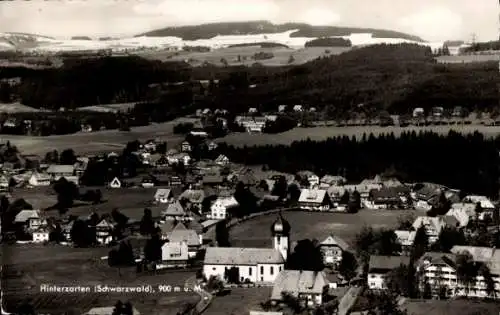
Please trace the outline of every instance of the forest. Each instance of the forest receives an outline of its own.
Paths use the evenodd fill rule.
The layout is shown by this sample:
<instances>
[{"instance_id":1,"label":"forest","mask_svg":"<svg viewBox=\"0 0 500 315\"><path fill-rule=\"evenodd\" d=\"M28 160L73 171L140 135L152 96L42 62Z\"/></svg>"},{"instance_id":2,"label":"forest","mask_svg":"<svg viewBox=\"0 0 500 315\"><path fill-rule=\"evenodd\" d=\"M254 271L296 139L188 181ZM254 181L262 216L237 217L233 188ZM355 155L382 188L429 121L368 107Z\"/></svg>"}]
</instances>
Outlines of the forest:
<instances>
[{"instance_id":1,"label":"forest","mask_svg":"<svg viewBox=\"0 0 500 315\"><path fill-rule=\"evenodd\" d=\"M23 104L37 108L58 109L62 107L69 109L93 105L131 102L146 103L157 112L179 113L181 108L224 108L235 114L246 112L249 107L259 106L262 111L272 111L280 104L305 104L315 107L329 118L335 118L362 108L373 112L388 111L392 114L409 114L415 106L427 109L434 106L449 108L461 106L470 111L480 109L485 111L498 106L497 82L498 78L497 63L437 64L429 48L411 44L379 45L356 49L336 56L323 57L302 65L281 67L245 66L218 67L209 65L193 68L183 62L168 62L152 61L136 57L108 57L93 59L67 58L61 68L33 70L22 68L0 68L0 79L21 77L21 85L0 84L0 96L9 100L20 100ZM192 83L199 80L219 81L208 89ZM189 84L180 85L171 84L182 81Z\"/></svg>"},{"instance_id":2,"label":"forest","mask_svg":"<svg viewBox=\"0 0 500 315\"><path fill-rule=\"evenodd\" d=\"M311 170L321 177L326 174L344 176L351 182L356 183L379 174L396 177L405 182L433 182L470 193L481 194L494 197L498 194L500 136L495 139L486 139L479 133L464 135L451 131L448 135L444 136L429 132L419 132L404 133L399 137L395 137L393 133L377 136L364 134L362 139L343 137L330 138L324 141L313 141L309 140L294 142L289 146L273 145L235 148L224 144L219 145L219 151L228 156L231 161L251 165L265 165L271 169L294 174L303 170Z\"/></svg>"},{"instance_id":3,"label":"forest","mask_svg":"<svg viewBox=\"0 0 500 315\"><path fill-rule=\"evenodd\" d=\"M313 40L309 41L305 43L305 47L352 47L352 44L350 40L342 38L330 38L324 37L326 38L317 38Z\"/></svg>"}]
</instances>

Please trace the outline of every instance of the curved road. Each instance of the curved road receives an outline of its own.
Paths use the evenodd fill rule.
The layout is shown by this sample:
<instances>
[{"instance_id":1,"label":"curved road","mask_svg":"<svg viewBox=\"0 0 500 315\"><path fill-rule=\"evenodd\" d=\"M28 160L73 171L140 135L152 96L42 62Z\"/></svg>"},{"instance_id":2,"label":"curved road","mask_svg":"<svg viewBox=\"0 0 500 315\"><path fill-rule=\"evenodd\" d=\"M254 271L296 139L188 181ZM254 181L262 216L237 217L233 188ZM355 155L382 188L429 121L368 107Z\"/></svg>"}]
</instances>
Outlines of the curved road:
<instances>
[{"instance_id":1,"label":"curved road","mask_svg":"<svg viewBox=\"0 0 500 315\"><path fill-rule=\"evenodd\" d=\"M195 308L196 310L196 314L200 314L207 309L211 302L213 298L213 296L209 293L203 289L199 290L194 291L200 296L200 301L196 304ZM196 277L197 276L193 276L189 278L188 278L185 283L185 287L190 288L195 288L195 286L199 284L198 283Z\"/></svg>"}]
</instances>

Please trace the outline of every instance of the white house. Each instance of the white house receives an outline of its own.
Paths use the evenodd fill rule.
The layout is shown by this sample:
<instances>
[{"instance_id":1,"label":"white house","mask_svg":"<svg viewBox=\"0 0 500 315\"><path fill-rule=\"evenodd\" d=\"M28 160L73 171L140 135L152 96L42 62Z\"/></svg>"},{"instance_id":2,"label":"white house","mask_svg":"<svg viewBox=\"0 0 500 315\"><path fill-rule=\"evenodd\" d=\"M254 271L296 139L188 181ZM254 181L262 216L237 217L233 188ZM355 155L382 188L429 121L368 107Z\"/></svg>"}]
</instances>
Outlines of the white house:
<instances>
[{"instance_id":1,"label":"white house","mask_svg":"<svg viewBox=\"0 0 500 315\"><path fill-rule=\"evenodd\" d=\"M184 164L186 166L190 164L191 158L188 153L183 152L173 155L169 155L166 157L168 162L170 165L180 163Z\"/></svg>"},{"instance_id":2,"label":"white house","mask_svg":"<svg viewBox=\"0 0 500 315\"><path fill-rule=\"evenodd\" d=\"M171 190L166 188L160 188L156 190L154 197L155 202L158 203L168 203L172 201L173 195Z\"/></svg>"},{"instance_id":3,"label":"white house","mask_svg":"<svg viewBox=\"0 0 500 315\"><path fill-rule=\"evenodd\" d=\"M75 169L74 165L59 165L53 164L48 167L48 168L46 172L51 176L53 180L57 180L62 177L70 176L74 176Z\"/></svg>"},{"instance_id":4,"label":"white house","mask_svg":"<svg viewBox=\"0 0 500 315\"><path fill-rule=\"evenodd\" d=\"M49 240L50 231L49 231L48 227L44 226L39 226L32 234L32 239L34 243L39 243L48 242Z\"/></svg>"},{"instance_id":5,"label":"white house","mask_svg":"<svg viewBox=\"0 0 500 315\"><path fill-rule=\"evenodd\" d=\"M220 219L225 219L228 215L228 211L233 208L237 207L239 205L235 198L232 196L228 197L221 197L217 198L211 206L210 209L211 209L210 218L213 219L219 220Z\"/></svg>"},{"instance_id":6,"label":"white house","mask_svg":"<svg viewBox=\"0 0 500 315\"><path fill-rule=\"evenodd\" d=\"M298 202L300 208L307 210L311 210L326 211L332 208L332 204L328 194L326 190L318 189L301 189L301 193Z\"/></svg>"},{"instance_id":7,"label":"white house","mask_svg":"<svg viewBox=\"0 0 500 315\"><path fill-rule=\"evenodd\" d=\"M121 188L122 183L121 182L116 176L109 184L109 187L112 188L116 189L117 188Z\"/></svg>"},{"instance_id":8,"label":"white house","mask_svg":"<svg viewBox=\"0 0 500 315\"><path fill-rule=\"evenodd\" d=\"M422 226L424 226L426 233L431 244L437 241L442 228L446 226L446 223L442 217L434 217L420 216L415 219L412 227L416 230Z\"/></svg>"},{"instance_id":9,"label":"white house","mask_svg":"<svg viewBox=\"0 0 500 315\"><path fill-rule=\"evenodd\" d=\"M185 267L189 259L189 251L187 243L182 241L183 242L167 242L163 244L162 249L162 262L157 267L161 268L164 267Z\"/></svg>"},{"instance_id":10,"label":"white house","mask_svg":"<svg viewBox=\"0 0 500 315\"><path fill-rule=\"evenodd\" d=\"M6 176L2 175L0 175L0 192L4 192L9 190L9 180Z\"/></svg>"},{"instance_id":11,"label":"white house","mask_svg":"<svg viewBox=\"0 0 500 315\"><path fill-rule=\"evenodd\" d=\"M29 185L35 187L46 186L50 186L51 182L51 177L47 174L36 172L34 172L29 179L28 182Z\"/></svg>"},{"instance_id":12,"label":"white house","mask_svg":"<svg viewBox=\"0 0 500 315\"><path fill-rule=\"evenodd\" d=\"M293 110L293 111L298 112L302 112L303 110L303 106L301 105L294 105Z\"/></svg>"},{"instance_id":13,"label":"white house","mask_svg":"<svg viewBox=\"0 0 500 315\"><path fill-rule=\"evenodd\" d=\"M185 225L181 223L178 223L171 232L169 232L162 236L162 238L167 240L170 242L175 242L179 243L184 242L188 245L188 254L189 258L194 258L202 245L202 241L196 231L191 229L187 229Z\"/></svg>"},{"instance_id":14,"label":"white house","mask_svg":"<svg viewBox=\"0 0 500 315\"><path fill-rule=\"evenodd\" d=\"M338 266L342 260L343 252L349 249L350 247L345 241L340 238L330 234L327 238L320 243L320 249L323 254L324 265L330 266L339 267Z\"/></svg>"},{"instance_id":15,"label":"white house","mask_svg":"<svg viewBox=\"0 0 500 315\"><path fill-rule=\"evenodd\" d=\"M270 283L274 282L279 273L284 270L284 266L289 250L290 225L280 214L278 218L271 227L273 239L273 248L245 248L231 247L227 248L217 247L208 247L205 256L203 271L207 278L214 276L224 279L225 271L234 267L238 269L240 281L250 281L256 283Z\"/></svg>"},{"instance_id":16,"label":"white house","mask_svg":"<svg viewBox=\"0 0 500 315\"><path fill-rule=\"evenodd\" d=\"M460 227L465 227L469 224L470 220L474 218L476 214L476 212L475 214L476 204L472 203L453 203L450 208L450 209L446 214L446 216L452 216L458 220Z\"/></svg>"},{"instance_id":17,"label":"white house","mask_svg":"<svg viewBox=\"0 0 500 315\"><path fill-rule=\"evenodd\" d=\"M414 108L413 113L412 113L414 118L421 117L422 117L426 114L425 113L424 109L419 107L420 108Z\"/></svg>"},{"instance_id":18,"label":"white house","mask_svg":"<svg viewBox=\"0 0 500 315\"><path fill-rule=\"evenodd\" d=\"M45 219L42 216L39 210L23 210L17 214L14 220L15 225L16 224L22 225L27 229L33 231L33 230L37 230L38 228L46 223Z\"/></svg>"},{"instance_id":19,"label":"white house","mask_svg":"<svg viewBox=\"0 0 500 315\"><path fill-rule=\"evenodd\" d=\"M297 270L282 270L279 274L275 281L271 295L271 301L274 303L278 303L282 301L284 293L288 293L297 298L309 308L320 306L323 302L323 297L328 289L328 284L329 282L324 272L307 271Z\"/></svg>"},{"instance_id":20,"label":"white house","mask_svg":"<svg viewBox=\"0 0 500 315\"><path fill-rule=\"evenodd\" d=\"M494 212L495 208L495 206L489 198L485 196L475 195L469 195L464 198L464 202L474 203L475 204L479 203L480 204L483 211L483 213L489 213L490 215Z\"/></svg>"},{"instance_id":21,"label":"white house","mask_svg":"<svg viewBox=\"0 0 500 315\"><path fill-rule=\"evenodd\" d=\"M218 165L224 166L228 164L230 163L228 162L230 162L228 157L224 155L220 154L222 155L220 155L215 159L215 163Z\"/></svg>"},{"instance_id":22,"label":"white house","mask_svg":"<svg viewBox=\"0 0 500 315\"><path fill-rule=\"evenodd\" d=\"M287 107L287 105L279 105L278 108L278 112L281 113L286 111Z\"/></svg>"},{"instance_id":23,"label":"white house","mask_svg":"<svg viewBox=\"0 0 500 315\"><path fill-rule=\"evenodd\" d=\"M103 219L95 226L96 230L96 238L98 243L105 245L111 243L112 239L112 235L113 225L109 222L107 220Z\"/></svg>"},{"instance_id":24,"label":"white house","mask_svg":"<svg viewBox=\"0 0 500 315\"><path fill-rule=\"evenodd\" d=\"M166 220L176 220L180 221L181 220L188 219L188 214L182 205L179 201L176 201L172 203L169 203L166 209L161 213L162 217Z\"/></svg>"},{"instance_id":25,"label":"white house","mask_svg":"<svg viewBox=\"0 0 500 315\"><path fill-rule=\"evenodd\" d=\"M416 231L400 230L395 230L394 232L396 235L396 239L397 243L401 246L403 252L406 252L412 248L415 239Z\"/></svg>"},{"instance_id":26,"label":"white house","mask_svg":"<svg viewBox=\"0 0 500 315\"><path fill-rule=\"evenodd\" d=\"M384 256L370 255L367 283L368 281L368 288L372 290L383 290L387 288L386 282L385 282L387 274L393 270L401 266L408 266L410 262L410 256Z\"/></svg>"}]
</instances>

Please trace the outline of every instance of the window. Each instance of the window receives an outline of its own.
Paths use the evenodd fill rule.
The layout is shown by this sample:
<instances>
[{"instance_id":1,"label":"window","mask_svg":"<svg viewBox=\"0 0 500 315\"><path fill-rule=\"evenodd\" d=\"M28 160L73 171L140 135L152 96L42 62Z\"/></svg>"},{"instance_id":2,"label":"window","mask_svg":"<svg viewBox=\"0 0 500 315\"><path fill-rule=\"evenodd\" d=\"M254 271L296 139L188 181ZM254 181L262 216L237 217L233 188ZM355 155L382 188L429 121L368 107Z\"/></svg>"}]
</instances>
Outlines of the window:
<instances>
[{"instance_id":1,"label":"window","mask_svg":"<svg viewBox=\"0 0 500 315\"><path fill-rule=\"evenodd\" d=\"M249 276L252 276L252 267L249 267L249 273L248 271Z\"/></svg>"},{"instance_id":2,"label":"window","mask_svg":"<svg viewBox=\"0 0 500 315\"><path fill-rule=\"evenodd\" d=\"M371 282L370 285L370 287L375 287L375 282Z\"/></svg>"},{"instance_id":3,"label":"window","mask_svg":"<svg viewBox=\"0 0 500 315\"><path fill-rule=\"evenodd\" d=\"M270 275L274 275L274 268L272 265L270 268Z\"/></svg>"},{"instance_id":4,"label":"window","mask_svg":"<svg viewBox=\"0 0 500 315\"><path fill-rule=\"evenodd\" d=\"M281 237L278 236L277 239L277 244L280 245L281 241Z\"/></svg>"},{"instance_id":5,"label":"window","mask_svg":"<svg viewBox=\"0 0 500 315\"><path fill-rule=\"evenodd\" d=\"M260 266L260 273L263 274L264 272L264 267L262 266Z\"/></svg>"},{"instance_id":6,"label":"window","mask_svg":"<svg viewBox=\"0 0 500 315\"><path fill-rule=\"evenodd\" d=\"M211 269L214 271L217 269L214 267Z\"/></svg>"},{"instance_id":7,"label":"window","mask_svg":"<svg viewBox=\"0 0 500 315\"><path fill-rule=\"evenodd\" d=\"M279 267L279 272L283 271L282 270L282 267L280 265Z\"/></svg>"}]
</instances>

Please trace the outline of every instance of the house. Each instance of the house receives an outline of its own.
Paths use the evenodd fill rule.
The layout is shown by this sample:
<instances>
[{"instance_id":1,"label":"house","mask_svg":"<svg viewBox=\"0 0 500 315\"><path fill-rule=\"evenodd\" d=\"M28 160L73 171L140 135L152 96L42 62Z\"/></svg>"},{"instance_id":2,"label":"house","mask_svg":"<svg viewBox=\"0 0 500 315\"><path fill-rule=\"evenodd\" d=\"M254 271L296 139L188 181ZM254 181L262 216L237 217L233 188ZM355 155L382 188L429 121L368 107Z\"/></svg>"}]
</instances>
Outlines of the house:
<instances>
[{"instance_id":1,"label":"house","mask_svg":"<svg viewBox=\"0 0 500 315\"><path fill-rule=\"evenodd\" d=\"M208 133L204 131L201 131L193 130L189 133L191 136L203 138L207 138L208 137Z\"/></svg>"},{"instance_id":2,"label":"house","mask_svg":"<svg viewBox=\"0 0 500 315\"><path fill-rule=\"evenodd\" d=\"M113 306L109 306L107 307L95 307L91 309L87 312L82 315L111 315L116 313L114 311L115 307ZM132 315L141 315L139 311L134 307L132 307Z\"/></svg>"},{"instance_id":3,"label":"house","mask_svg":"<svg viewBox=\"0 0 500 315\"><path fill-rule=\"evenodd\" d=\"M266 120L266 121L273 122L275 122L277 120L278 116L276 115L266 115L264 116Z\"/></svg>"},{"instance_id":4,"label":"house","mask_svg":"<svg viewBox=\"0 0 500 315\"><path fill-rule=\"evenodd\" d=\"M365 207L369 209L397 209L401 207L402 201L397 190L392 188L381 187L383 188L376 190L375 189L370 191L368 200L364 202Z\"/></svg>"},{"instance_id":5,"label":"house","mask_svg":"<svg viewBox=\"0 0 500 315\"><path fill-rule=\"evenodd\" d=\"M438 118L443 116L444 114L444 108L442 107L433 107L431 110L432 116L434 117L438 117Z\"/></svg>"},{"instance_id":6,"label":"house","mask_svg":"<svg viewBox=\"0 0 500 315\"><path fill-rule=\"evenodd\" d=\"M51 184L51 178L48 174L36 172L34 172L30 177L28 181L28 184L31 186L35 187L50 186Z\"/></svg>"},{"instance_id":7,"label":"house","mask_svg":"<svg viewBox=\"0 0 500 315\"><path fill-rule=\"evenodd\" d=\"M361 198L364 200L368 199L370 195L370 192L374 190L378 190L382 189L383 185L383 181L381 177L377 175L372 179L365 179L355 186L355 190L357 190L360 194Z\"/></svg>"},{"instance_id":8,"label":"house","mask_svg":"<svg viewBox=\"0 0 500 315\"><path fill-rule=\"evenodd\" d=\"M239 206L238 202L236 200L233 196L229 197L221 197L217 198L210 208L211 210L210 218L213 219L217 219L221 220L227 218L229 214L229 210Z\"/></svg>"},{"instance_id":9,"label":"house","mask_svg":"<svg viewBox=\"0 0 500 315\"><path fill-rule=\"evenodd\" d=\"M120 180L119 181L118 177L116 177L109 183L109 187L112 188L116 189L117 188L121 188L122 184Z\"/></svg>"},{"instance_id":10,"label":"house","mask_svg":"<svg viewBox=\"0 0 500 315\"><path fill-rule=\"evenodd\" d=\"M202 176L202 181L204 185L213 186L220 186L224 184L224 178L222 175L216 174L206 174Z\"/></svg>"},{"instance_id":11,"label":"house","mask_svg":"<svg viewBox=\"0 0 500 315\"><path fill-rule=\"evenodd\" d=\"M434 296L438 296L442 294L442 292L438 292L444 288L447 290L445 292L447 296L453 296L458 283L458 278L456 272L456 258L455 254L435 252L427 252L419 259L415 265L417 273L423 275L418 283L419 289L424 290L426 285L430 286L431 291Z\"/></svg>"},{"instance_id":12,"label":"house","mask_svg":"<svg viewBox=\"0 0 500 315\"><path fill-rule=\"evenodd\" d=\"M301 105L294 105L293 110L293 111L298 112L302 112L303 110L303 106Z\"/></svg>"},{"instance_id":13,"label":"house","mask_svg":"<svg viewBox=\"0 0 500 315\"><path fill-rule=\"evenodd\" d=\"M298 202L300 209L311 210L326 211L332 209L332 204L326 190L318 189L301 189L301 193Z\"/></svg>"},{"instance_id":14,"label":"house","mask_svg":"<svg viewBox=\"0 0 500 315\"><path fill-rule=\"evenodd\" d=\"M275 280L270 300L275 303L278 303L283 300L283 294L289 294L297 298L302 305L308 308L311 308L319 306L323 303L323 298L328 291L328 280L324 272L296 270L282 270Z\"/></svg>"},{"instance_id":15,"label":"house","mask_svg":"<svg viewBox=\"0 0 500 315\"><path fill-rule=\"evenodd\" d=\"M219 165L224 166L228 164L229 164L229 158L227 156L220 154L222 155L220 155L215 159L215 163Z\"/></svg>"},{"instance_id":16,"label":"house","mask_svg":"<svg viewBox=\"0 0 500 315\"><path fill-rule=\"evenodd\" d=\"M475 195L468 195L462 200L465 202L473 203L475 204L479 203L483 212L492 216L496 208L495 206L489 198L485 196Z\"/></svg>"},{"instance_id":17,"label":"house","mask_svg":"<svg viewBox=\"0 0 500 315\"><path fill-rule=\"evenodd\" d=\"M301 171L297 173L297 177L298 177L302 180L307 180L308 184L309 182L309 187L305 187L308 188L316 188L319 186L320 182L320 180L318 176L312 172L310 171Z\"/></svg>"},{"instance_id":18,"label":"house","mask_svg":"<svg viewBox=\"0 0 500 315\"><path fill-rule=\"evenodd\" d=\"M341 186L347 183L347 181L344 177L340 176L326 175L319 180L319 187L325 189L326 189L332 186Z\"/></svg>"},{"instance_id":19,"label":"house","mask_svg":"<svg viewBox=\"0 0 500 315\"><path fill-rule=\"evenodd\" d=\"M252 107L250 108L249 108L248 112L249 114L253 114L258 113L258 112L257 108L253 107Z\"/></svg>"},{"instance_id":20,"label":"house","mask_svg":"<svg viewBox=\"0 0 500 315\"><path fill-rule=\"evenodd\" d=\"M350 247L345 241L338 237L333 235L329 235L328 237L319 244L320 249L323 254L323 261L326 266L331 266L335 268L339 266L343 256L343 252L348 250Z\"/></svg>"},{"instance_id":21,"label":"house","mask_svg":"<svg viewBox=\"0 0 500 315\"><path fill-rule=\"evenodd\" d=\"M101 244L106 245L110 243L111 243L112 239L113 226L108 220L104 219L103 219L95 226L96 232L96 238L98 243Z\"/></svg>"},{"instance_id":22,"label":"house","mask_svg":"<svg viewBox=\"0 0 500 315\"><path fill-rule=\"evenodd\" d=\"M460 106L455 106L452 112L452 116L455 117L461 117L463 116L465 112L463 108Z\"/></svg>"},{"instance_id":23,"label":"house","mask_svg":"<svg viewBox=\"0 0 500 315\"><path fill-rule=\"evenodd\" d=\"M182 179L178 176L170 176L169 181L170 186L179 186L183 184L183 183Z\"/></svg>"},{"instance_id":24,"label":"house","mask_svg":"<svg viewBox=\"0 0 500 315\"><path fill-rule=\"evenodd\" d=\"M423 108L417 107L419 108L414 108L412 115L414 118L418 118L423 117L425 116L425 112Z\"/></svg>"},{"instance_id":25,"label":"house","mask_svg":"<svg viewBox=\"0 0 500 315\"><path fill-rule=\"evenodd\" d=\"M0 175L0 192L5 192L9 191L9 179L4 175Z\"/></svg>"},{"instance_id":26,"label":"house","mask_svg":"<svg viewBox=\"0 0 500 315\"><path fill-rule=\"evenodd\" d=\"M170 242L178 243L185 242L188 247L188 254L189 258L194 258L200 249L202 244L199 236L195 230L189 229L182 223L178 223L173 230L164 234L162 232L162 238L167 240Z\"/></svg>"},{"instance_id":27,"label":"house","mask_svg":"<svg viewBox=\"0 0 500 315\"><path fill-rule=\"evenodd\" d=\"M40 226L32 232L32 236L34 244L35 243L41 243L48 242L49 240L50 230L48 226Z\"/></svg>"},{"instance_id":28,"label":"house","mask_svg":"<svg viewBox=\"0 0 500 315\"><path fill-rule=\"evenodd\" d=\"M146 176L142 178L141 182L141 186L144 188L153 188L155 186L155 182L154 177L150 176Z\"/></svg>"},{"instance_id":29,"label":"house","mask_svg":"<svg viewBox=\"0 0 500 315\"><path fill-rule=\"evenodd\" d=\"M179 201L175 201L175 202L168 204L166 210L162 211L162 215L163 219L167 221L170 220L176 220L178 221L188 219L189 217L187 213L182 205Z\"/></svg>"},{"instance_id":30,"label":"house","mask_svg":"<svg viewBox=\"0 0 500 315\"><path fill-rule=\"evenodd\" d=\"M201 210L201 206L203 201L205 198L205 191L200 189L187 189L177 198L180 200L187 200L190 205L191 206L197 208Z\"/></svg>"},{"instance_id":31,"label":"house","mask_svg":"<svg viewBox=\"0 0 500 315\"><path fill-rule=\"evenodd\" d=\"M190 164L191 160L191 158L188 153L184 152L183 152L172 155L167 155L167 157L166 157L169 164L170 165L181 163L187 166Z\"/></svg>"},{"instance_id":32,"label":"house","mask_svg":"<svg viewBox=\"0 0 500 315\"><path fill-rule=\"evenodd\" d=\"M173 194L171 190L167 188L158 188L155 193L154 197L154 201L157 203L167 203L171 202L173 198Z\"/></svg>"},{"instance_id":33,"label":"house","mask_svg":"<svg viewBox=\"0 0 500 315\"><path fill-rule=\"evenodd\" d=\"M181 152L191 152L192 150L192 145L187 141L183 141L181 144Z\"/></svg>"},{"instance_id":34,"label":"house","mask_svg":"<svg viewBox=\"0 0 500 315\"><path fill-rule=\"evenodd\" d=\"M155 168L158 169L166 169L168 167L169 163L169 162L166 155L161 155L154 163Z\"/></svg>"},{"instance_id":35,"label":"house","mask_svg":"<svg viewBox=\"0 0 500 315\"><path fill-rule=\"evenodd\" d=\"M438 217L418 216L415 220L412 226L416 230L422 226L425 226L426 233L429 239L429 243L433 243L436 242L442 229L447 225L443 217Z\"/></svg>"},{"instance_id":36,"label":"house","mask_svg":"<svg viewBox=\"0 0 500 315\"><path fill-rule=\"evenodd\" d=\"M22 225L26 230L33 231L38 229L38 228L46 223L45 219L42 216L40 211L38 210L21 210L16 216L14 220L14 223L18 225Z\"/></svg>"},{"instance_id":37,"label":"house","mask_svg":"<svg viewBox=\"0 0 500 315\"><path fill-rule=\"evenodd\" d=\"M284 264L288 256L290 248L290 224L283 217L280 212L278 217L272 224L271 229L273 240L273 248L245 248L231 247L227 248L217 247L208 247L205 254L203 270L205 277L209 278L215 276L225 280L226 271L234 267L238 272L240 281L249 281L255 283L273 283L278 275L284 268Z\"/></svg>"},{"instance_id":38,"label":"house","mask_svg":"<svg viewBox=\"0 0 500 315\"><path fill-rule=\"evenodd\" d=\"M387 274L401 266L408 266L410 263L410 256L385 256L371 255L370 257L368 269L368 276L367 280L368 284L368 288L372 290L383 290L387 288L385 281Z\"/></svg>"},{"instance_id":39,"label":"house","mask_svg":"<svg viewBox=\"0 0 500 315\"><path fill-rule=\"evenodd\" d=\"M161 233L163 239L167 238L168 234L172 232L175 228L192 230L196 232L198 238L198 242L201 244L203 243L203 239L204 227L202 224L195 220L184 221L178 222L173 221L169 220L171 221L166 221L159 226ZM182 227L178 227L178 225L182 225Z\"/></svg>"},{"instance_id":40,"label":"house","mask_svg":"<svg viewBox=\"0 0 500 315\"><path fill-rule=\"evenodd\" d=\"M446 214L446 216L451 216L455 218L456 218L459 223L459 227L466 227L473 218L475 218L476 214L476 204L472 203L453 203L450 208L450 209Z\"/></svg>"},{"instance_id":41,"label":"house","mask_svg":"<svg viewBox=\"0 0 500 315\"><path fill-rule=\"evenodd\" d=\"M411 250L415 239L416 231L399 230L395 230L396 238L397 243L401 245L402 253L409 253Z\"/></svg>"},{"instance_id":42,"label":"house","mask_svg":"<svg viewBox=\"0 0 500 315\"><path fill-rule=\"evenodd\" d=\"M188 263L189 257L189 251L188 246L186 242L167 242L162 245L162 262L156 267L186 267Z\"/></svg>"},{"instance_id":43,"label":"house","mask_svg":"<svg viewBox=\"0 0 500 315\"><path fill-rule=\"evenodd\" d=\"M214 141L210 141L207 146L209 151L213 151L213 150L217 149L218 145Z\"/></svg>"},{"instance_id":44,"label":"house","mask_svg":"<svg viewBox=\"0 0 500 315\"><path fill-rule=\"evenodd\" d=\"M278 108L278 112L281 113L285 112L287 108L287 105L279 105Z\"/></svg>"},{"instance_id":45,"label":"house","mask_svg":"<svg viewBox=\"0 0 500 315\"><path fill-rule=\"evenodd\" d=\"M53 164L48 167L47 171L46 171L48 175L52 177L53 180L58 180L60 177L73 176L75 172L75 168L74 165L57 165Z\"/></svg>"}]
</instances>

